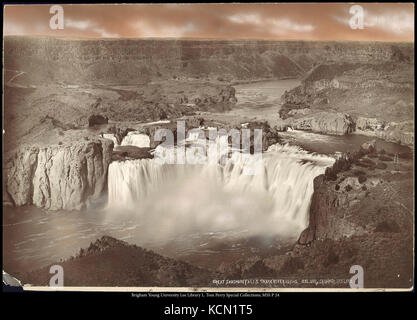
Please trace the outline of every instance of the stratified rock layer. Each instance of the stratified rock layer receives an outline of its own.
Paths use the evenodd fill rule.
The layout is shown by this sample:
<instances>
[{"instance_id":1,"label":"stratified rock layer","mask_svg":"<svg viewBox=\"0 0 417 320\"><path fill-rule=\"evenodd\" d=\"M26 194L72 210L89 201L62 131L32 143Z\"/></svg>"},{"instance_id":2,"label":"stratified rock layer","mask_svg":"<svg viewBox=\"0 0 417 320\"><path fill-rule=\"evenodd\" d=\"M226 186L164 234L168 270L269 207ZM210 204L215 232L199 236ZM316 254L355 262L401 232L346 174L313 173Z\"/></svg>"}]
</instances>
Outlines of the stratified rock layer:
<instances>
[{"instance_id":1,"label":"stratified rock layer","mask_svg":"<svg viewBox=\"0 0 417 320\"><path fill-rule=\"evenodd\" d=\"M80 142L69 145L57 145L46 147L33 146L20 148L11 155L5 165L7 183L6 188L15 205L19 206L32 204L46 209L55 210L61 209L72 210L81 209L100 197L106 186L107 178L107 169L111 159L113 144L110 140L96 140L98 141Z\"/></svg>"}]
</instances>

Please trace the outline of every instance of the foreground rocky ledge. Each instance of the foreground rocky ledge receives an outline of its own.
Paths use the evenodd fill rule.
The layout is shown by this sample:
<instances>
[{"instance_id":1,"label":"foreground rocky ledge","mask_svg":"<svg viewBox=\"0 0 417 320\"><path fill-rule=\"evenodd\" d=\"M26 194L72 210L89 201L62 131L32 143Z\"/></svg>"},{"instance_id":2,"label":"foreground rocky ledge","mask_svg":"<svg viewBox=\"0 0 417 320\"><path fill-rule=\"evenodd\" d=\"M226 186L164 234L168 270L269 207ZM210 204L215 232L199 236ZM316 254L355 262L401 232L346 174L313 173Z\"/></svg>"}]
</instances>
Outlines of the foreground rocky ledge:
<instances>
[{"instance_id":1,"label":"foreground rocky ledge","mask_svg":"<svg viewBox=\"0 0 417 320\"><path fill-rule=\"evenodd\" d=\"M198 267L193 266L187 263L164 257L151 251L104 235L85 249L81 249L76 256L59 263L65 271L64 286L160 286L164 287L171 286L208 286L214 277L212 272ZM25 284L48 286L50 277L49 266L20 276L21 281Z\"/></svg>"}]
</instances>

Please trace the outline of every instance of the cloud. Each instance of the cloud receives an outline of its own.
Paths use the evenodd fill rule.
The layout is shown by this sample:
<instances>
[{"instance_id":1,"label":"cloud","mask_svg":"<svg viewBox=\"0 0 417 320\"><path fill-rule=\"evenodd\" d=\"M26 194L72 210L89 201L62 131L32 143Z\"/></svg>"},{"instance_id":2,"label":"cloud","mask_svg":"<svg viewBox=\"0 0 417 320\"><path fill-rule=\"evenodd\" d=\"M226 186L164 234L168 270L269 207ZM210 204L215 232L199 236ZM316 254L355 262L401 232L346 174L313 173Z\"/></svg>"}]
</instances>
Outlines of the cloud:
<instances>
[{"instance_id":1,"label":"cloud","mask_svg":"<svg viewBox=\"0 0 417 320\"><path fill-rule=\"evenodd\" d=\"M261 18L259 14L236 14L228 17L228 20L234 23L241 24L251 24L260 25L262 22Z\"/></svg>"},{"instance_id":2,"label":"cloud","mask_svg":"<svg viewBox=\"0 0 417 320\"><path fill-rule=\"evenodd\" d=\"M25 33L25 27L20 24L10 21L5 20L4 23L4 34L15 35L24 35Z\"/></svg>"},{"instance_id":3,"label":"cloud","mask_svg":"<svg viewBox=\"0 0 417 320\"><path fill-rule=\"evenodd\" d=\"M366 20L365 26L366 28L366 23L371 24L371 26L374 26L385 31L400 35L408 34L414 32L414 16L410 12L400 11L398 12L381 14L379 15L373 15L369 14L365 16L365 22Z\"/></svg>"},{"instance_id":4,"label":"cloud","mask_svg":"<svg viewBox=\"0 0 417 320\"><path fill-rule=\"evenodd\" d=\"M91 31L105 38L114 38L119 36L119 34L115 33L111 33L107 32L104 28L97 26L97 24L89 20L74 20L69 18L65 18L65 27L67 28L71 28L79 30L87 31Z\"/></svg>"},{"instance_id":5,"label":"cloud","mask_svg":"<svg viewBox=\"0 0 417 320\"><path fill-rule=\"evenodd\" d=\"M101 37L106 38L115 38L119 37L119 34L117 33L110 33L105 30L106 29L100 28L93 28L92 31L100 35Z\"/></svg>"},{"instance_id":6,"label":"cloud","mask_svg":"<svg viewBox=\"0 0 417 320\"><path fill-rule=\"evenodd\" d=\"M302 33L314 31L315 27L311 24L303 24L297 23L288 18L265 18L258 14L236 14L228 17L229 21L236 24L257 26L257 30L260 32L267 32L273 34L281 35L293 32L298 32Z\"/></svg>"},{"instance_id":7,"label":"cloud","mask_svg":"<svg viewBox=\"0 0 417 320\"><path fill-rule=\"evenodd\" d=\"M275 27L270 31L273 33L280 34L284 34L290 32L310 32L314 30L315 28L313 25L309 24L300 24L292 21L288 19L267 19L267 23Z\"/></svg>"},{"instance_id":8,"label":"cloud","mask_svg":"<svg viewBox=\"0 0 417 320\"><path fill-rule=\"evenodd\" d=\"M242 4L233 4L196 4L110 5L64 5L65 30L52 30L48 27L51 16L48 5L6 5L4 11L4 33L20 35L44 35L66 37L85 37L90 38L113 37L163 37L216 38L226 39L241 38L295 40L348 40L371 41L414 41L414 8L413 4L389 3L369 3L361 5L366 9L365 29L361 30L349 28L349 20L352 15L348 13L351 5L347 3L333 4L316 3Z\"/></svg>"},{"instance_id":9,"label":"cloud","mask_svg":"<svg viewBox=\"0 0 417 320\"><path fill-rule=\"evenodd\" d=\"M197 31L197 26L193 22L189 22L183 25L175 26L177 25L167 25L166 23L162 24L156 23L151 24L151 23L145 20L141 20L134 23L133 22L133 26L138 33L144 37L182 37L186 35Z\"/></svg>"},{"instance_id":10,"label":"cloud","mask_svg":"<svg viewBox=\"0 0 417 320\"><path fill-rule=\"evenodd\" d=\"M80 30L86 30L92 28L95 24L92 22L88 20L73 20L69 18L65 18L64 20L65 24L65 27L72 28Z\"/></svg>"}]
</instances>

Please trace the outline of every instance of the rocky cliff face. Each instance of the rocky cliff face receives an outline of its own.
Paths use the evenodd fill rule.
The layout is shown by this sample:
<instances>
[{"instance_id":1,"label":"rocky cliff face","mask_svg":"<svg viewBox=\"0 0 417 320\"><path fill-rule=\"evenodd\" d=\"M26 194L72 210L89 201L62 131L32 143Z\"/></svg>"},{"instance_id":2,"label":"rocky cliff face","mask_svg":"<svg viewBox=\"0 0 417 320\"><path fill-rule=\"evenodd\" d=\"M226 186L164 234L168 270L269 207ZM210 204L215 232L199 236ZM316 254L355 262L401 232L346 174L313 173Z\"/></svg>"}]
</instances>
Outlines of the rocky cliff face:
<instances>
[{"instance_id":1,"label":"rocky cliff face","mask_svg":"<svg viewBox=\"0 0 417 320\"><path fill-rule=\"evenodd\" d=\"M348 114L340 113L320 112L313 115L309 115L298 118L289 119L286 123L294 129L303 130L310 130L314 132L328 134L342 135L351 133L354 129L354 123L352 119Z\"/></svg>"},{"instance_id":2,"label":"rocky cliff face","mask_svg":"<svg viewBox=\"0 0 417 320\"><path fill-rule=\"evenodd\" d=\"M302 232L299 239L299 244L309 244L315 240L331 239L336 240L346 237L359 236L372 234L379 223L388 223L383 219L392 220L396 220L395 224L403 225L408 231L413 224L408 225L411 218L412 198L405 194L401 194L400 190L412 187L412 181L407 177L413 169L412 160L401 159L399 164L394 163L392 157L386 155L384 150L377 151L372 143L367 143L357 152L350 155L346 155L336 161L333 167L327 169L325 174L316 177L314 181L314 192L311 202L309 222L309 227ZM386 206L392 207L388 211Z\"/></svg>"},{"instance_id":3,"label":"rocky cliff face","mask_svg":"<svg viewBox=\"0 0 417 320\"><path fill-rule=\"evenodd\" d=\"M414 146L414 120L404 121L399 123L395 122L390 122L373 118L359 117L356 121L356 132L361 134L378 137L385 140L396 143L409 146Z\"/></svg>"},{"instance_id":4,"label":"rocky cliff face","mask_svg":"<svg viewBox=\"0 0 417 320\"><path fill-rule=\"evenodd\" d=\"M414 170L412 160L402 160L397 164L385 157L382 150L378 152L374 151L361 157L359 162L355 161L348 167L317 177L314 185L315 189L310 211L310 226L301 235L298 243L287 257L278 256L277 261L283 261L289 257L298 262L292 269L291 276L299 275L305 277L309 273L319 273L325 275L333 274L348 275L351 265L360 265L364 271L364 284L366 288L389 287L411 288L413 281L413 199L413 182L410 178ZM384 165L377 162L382 160ZM275 262L273 266L280 266Z\"/></svg>"},{"instance_id":5,"label":"rocky cliff face","mask_svg":"<svg viewBox=\"0 0 417 320\"><path fill-rule=\"evenodd\" d=\"M107 184L107 169L111 159L113 145L111 141L105 139L89 142L77 142L70 145L57 145L46 147L29 146L20 148L11 155L6 162L4 167L6 179L6 189L14 204L19 206L32 204L42 208L54 210L62 209L69 210L77 210L89 205L93 201L99 199Z\"/></svg>"}]
</instances>

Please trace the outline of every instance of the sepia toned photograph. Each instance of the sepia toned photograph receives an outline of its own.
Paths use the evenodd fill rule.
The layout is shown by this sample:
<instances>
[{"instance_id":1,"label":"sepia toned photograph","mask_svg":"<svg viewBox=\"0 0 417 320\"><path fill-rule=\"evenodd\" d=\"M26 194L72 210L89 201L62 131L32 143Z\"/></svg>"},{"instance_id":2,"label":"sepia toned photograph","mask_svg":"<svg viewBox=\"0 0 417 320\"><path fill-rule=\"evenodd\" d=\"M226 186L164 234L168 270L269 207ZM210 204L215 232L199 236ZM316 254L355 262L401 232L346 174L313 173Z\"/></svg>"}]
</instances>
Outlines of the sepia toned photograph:
<instances>
[{"instance_id":1,"label":"sepia toned photograph","mask_svg":"<svg viewBox=\"0 0 417 320\"><path fill-rule=\"evenodd\" d=\"M8 4L3 6L3 92L2 100L3 140L2 184L3 288L18 287L25 291L59 290L239 292L322 291L411 291L414 285L414 124L415 109L414 58L414 3L221 3L179 4Z\"/></svg>"}]
</instances>

